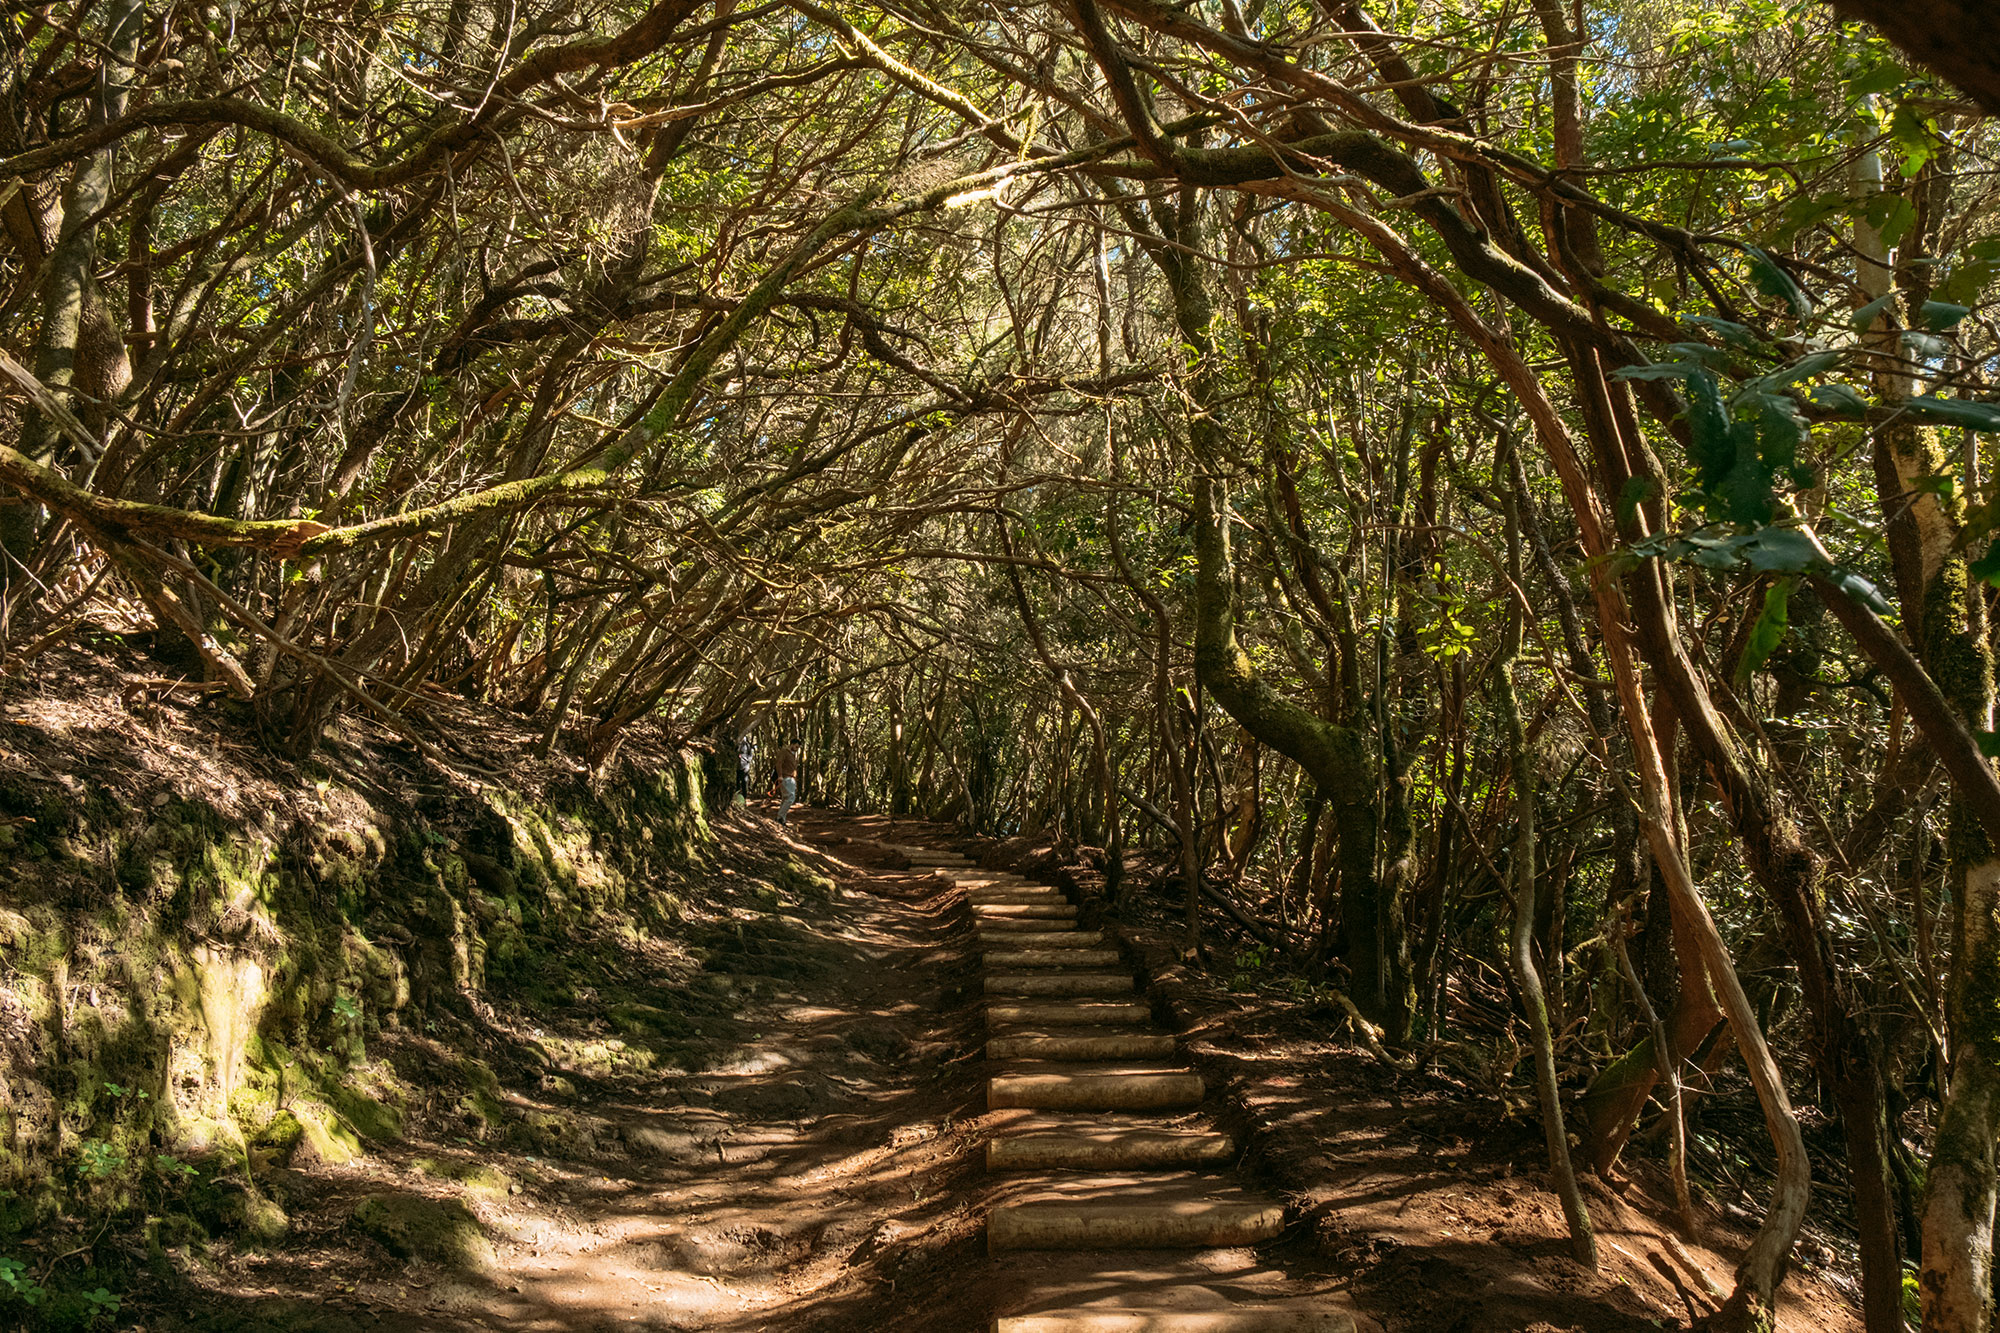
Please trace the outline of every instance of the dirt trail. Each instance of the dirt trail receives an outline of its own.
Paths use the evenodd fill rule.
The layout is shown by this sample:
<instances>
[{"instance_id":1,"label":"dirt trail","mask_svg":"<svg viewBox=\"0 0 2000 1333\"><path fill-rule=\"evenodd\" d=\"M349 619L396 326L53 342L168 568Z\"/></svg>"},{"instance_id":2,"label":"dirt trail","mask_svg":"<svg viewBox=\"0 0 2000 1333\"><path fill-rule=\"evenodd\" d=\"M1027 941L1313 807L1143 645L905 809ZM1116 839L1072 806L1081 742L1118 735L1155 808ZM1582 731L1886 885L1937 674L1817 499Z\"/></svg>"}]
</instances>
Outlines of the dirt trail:
<instances>
[{"instance_id":1,"label":"dirt trail","mask_svg":"<svg viewBox=\"0 0 2000 1333\"><path fill-rule=\"evenodd\" d=\"M387 1034L377 1060L431 1094L408 1118L403 1138L347 1165L264 1166L258 1182L291 1213L293 1234L270 1248L209 1251L169 1299L133 1302L142 1329L242 1333L434 1330L894 1333L1022 1333L1233 1333L1458 1326L1579 1330L1672 1323L1663 1301L1617 1319L1601 1291L1556 1299L1580 1281L1552 1257L1557 1225L1497 1184L1493 1237L1535 1231L1527 1253L1495 1253L1478 1273L1434 1267L1462 1244L1472 1178L1431 1151L1406 1160L1372 1140L1403 1131L1404 1111L1375 1126L1348 1122L1374 1106L1364 1085L1296 1101L1330 1054L1264 1067L1291 1048L1244 1018L1228 1026L1244 1047L1230 1065L1207 1032L1174 1038L1152 1021L1180 983L1127 932L1078 928L1078 908L1060 891L1002 872L972 870L955 851L972 847L943 828L800 810L786 838L761 814L730 816L701 884L702 908L679 940L582 940L565 985L483 1005L478 1031ZM397 1257L355 1219L369 1198L447 1204L476 1223L474 1255ZM484 1129L440 1070L478 1042L498 1075ZM838 881L837 892L799 890L774 869L786 856ZM1322 1187L1313 1165L1363 1162L1393 1175ZM1413 1192L1432 1179L1465 1183L1442 1213ZM1469 1310L1504 1308L1514 1293L1523 1318L1464 1322ZM1256 1176L1284 1160L1282 1196ZM1149 959L1150 1002L1135 987L1141 954ZM1255 1135L1256 1166L1238 1152Z\"/></svg>"},{"instance_id":2,"label":"dirt trail","mask_svg":"<svg viewBox=\"0 0 2000 1333\"><path fill-rule=\"evenodd\" d=\"M519 1239L502 1261L512 1278L478 1322L510 1330L577 1329L594 1317L620 1327L715 1330L856 1327L881 1324L911 1237L935 1238L954 1210L953 1185L970 1148L953 1117L964 1094L950 1067L963 1050L963 955L951 947L951 905L923 876L883 870L844 880L839 898L811 923L823 968L744 1007L745 1043L686 1078L665 1080L653 1094L606 1108L632 1153L620 1177L575 1181L563 1207L525 1209L497 1220Z\"/></svg>"},{"instance_id":3,"label":"dirt trail","mask_svg":"<svg viewBox=\"0 0 2000 1333\"><path fill-rule=\"evenodd\" d=\"M208 1257L172 1297L138 1303L144 1327L159 1330L565 1330L946 1330L984 1325L939 1285L978 1254L979 1217L974 1208L977 1027L968 931L954 892L927 871L894 870L859 841L836 861L814 845L875 836L874 821L802 815L787 841L761 816L729 820L715 870L722 909L702 929L701 971L686 976L687 959L655 958L684 985L717 996L719 1012L689 1038L637 988L583 995L575 1013L491 1007L483 1018L501 1043L558 1055L544 1070L495 1056L501 1085L492 1092L512 1124L547 1125L541 1139L477 1142L454 1132L449 1108L412 1116L405 1138L351 1164L267 1169L261 1183L294 1217L294 1237L276 1247ZM451 1262L395 1258L351 1220L361 1199L426 1200L470 1211L484 1235ZM756 876L774 850L815 865L840 885L830 897L775 895ZM415 1084L425 1061L448 1062L447 1045L413 1033L384 1056ZM727 894L732 878L757 885L758 893Z\"/></svg>"}]
</instances>

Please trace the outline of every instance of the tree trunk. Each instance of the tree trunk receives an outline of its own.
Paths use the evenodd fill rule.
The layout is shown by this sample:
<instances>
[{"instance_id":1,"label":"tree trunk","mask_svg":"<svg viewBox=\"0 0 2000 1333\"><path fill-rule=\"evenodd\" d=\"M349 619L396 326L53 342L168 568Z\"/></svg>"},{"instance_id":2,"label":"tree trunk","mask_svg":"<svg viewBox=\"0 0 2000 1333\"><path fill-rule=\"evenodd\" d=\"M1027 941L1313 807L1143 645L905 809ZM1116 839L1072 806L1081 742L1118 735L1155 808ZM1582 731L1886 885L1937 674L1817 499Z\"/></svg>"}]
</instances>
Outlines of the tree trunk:
<instances>
[{"instance_id":1,"label":"tree trunk","mask_svg":"<svg viewBox=\"0 0 2000 1333\"><path fill-rule=\"evenodd\" d=\"M2000 10L1989 0L1928 0L1920 5L1901 0L1833 0L1835 9L1847 16L1868 21L1911 57L1948 78L1972 96L1988 114L2000 115Z\"/></svg>"},{"instance_id":2,"label":"tree trunk","mask_svg":"<svg viewBox=\"0 0 2000 1333\"><path fill-rule=\"evenodd\" d=\"M1231 508L1226 489L1226 456L1220 427L1222 400L1211 333L1212 311L1200 269L1179 250L1161 245L1150 249L1174 295L1176 322L1189 354L1187 369L1193 407L1187 423L1199 473L1195 480L1194 546L1196 551L1195 662L1197 676L1219 705L1250 734L1301 765L1327 797L1338 833L1337 857L1346 952L1354 1003L1393 1043L1407 1040L1415 1007L1398 881L1377 876L1379 772L1359 732L1322 721L1260 679L1235 634L1235 575L1229 530ZM1199 249L1190 208L1183 208L1175 240L1189 250Z\"/></svg>"},{"instance_id":3,"label":"tree trunk","mask_svg":"<svg viewBox=\"0 0 2000 1333\"><path fill-rule=\"evenodd\" d=\"M1507 741L1513 786L1517 829L1513 854L1512 914L1508 956L1531 1036L1538 1093L1553 1184L1561 1202L1571 1236L1573 1257L1587 1268L1596 1268L1596 1249L1590 1218L1576 1182L1562 1109L1547 1002L1533 954L1538 890L1534 760L1511 672L1523 637L1520 608L1510 602L1506 640L1493 668L1495 693ZM1500 479L1505 505L1510 575L1518 587L1521 579L1521 535L1512 490ZM1501 442L1496 459L1496 472L1506 469L1507 442Z\"/></svg>"}]
</instances>

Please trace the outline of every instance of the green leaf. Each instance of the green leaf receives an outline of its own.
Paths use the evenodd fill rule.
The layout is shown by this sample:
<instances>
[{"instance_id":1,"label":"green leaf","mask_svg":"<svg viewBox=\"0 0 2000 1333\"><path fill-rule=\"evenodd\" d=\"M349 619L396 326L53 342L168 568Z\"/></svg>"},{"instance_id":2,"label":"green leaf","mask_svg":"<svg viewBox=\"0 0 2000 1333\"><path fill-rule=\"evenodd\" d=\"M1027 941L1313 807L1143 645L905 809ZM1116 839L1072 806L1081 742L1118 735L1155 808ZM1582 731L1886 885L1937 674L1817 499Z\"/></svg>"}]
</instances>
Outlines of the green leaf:
<instances>
[{"instance_id":1,"label":"green leaf","mask_svg":"<svg viewBox=\"0 0 2000 1333\"><path fill-rule=\"evenodd\" d=\"M1878 615L1891 615L1895 611L1871 581L1855 573L1835 567L1830 573L1830 581L1840 590Z\"/></svg>"},{"instance_id":2,"label":"green leaf","mask_svg":"<svg viewBox=\"0 0 2000 1333\"><path fill-rule=\"evenodd\" d=\"M1760 414L1757 425L1759 437L1759 456L1768 476L1774 476L1779 470L1789 468L1795 459L1798 446L1805 436L1805 427L1792 400L1780 394L1759 395Z\"/></svg>"},{"instance_id":3,"label":"green leaf","mask_svg":"<svg viewBox=\"0 0 2000 1333\"><path fill-rule=\"evenodd\" d=\"M1962 303L1968 306L1977 304L1996 272L2000 272L2000 265L1990 260L1973 259L1954 264L1950 271L1934 290L1937 299L1949 303Z\"/></svg>"},{"instance_id":4,"label":"green leaf","mask_svg":"<svg viewBox=\"0 0 2000 1333\"><path fill-rule=\"evenodd\" d=\"M1919 319L1931 333L1947 331L1972 313L1968 306L1945 301L1933 300L1923 303L1919 311Z\"/></svg>"},{"instance_id":5,"label":"green leaf","mask_svg":"<svg viewBox=\"0 0 2000 1333\"><path fill-rule=\"evenodd\" d=\"M1938 146L1937 128L1911 104L1905 103L1898 106L1891 118L1890 132L1901 152L1903 173L1906 178L1914 178L1926 163L1935 157Z\"/></svg>"},{"instance_id":6,"label":"green leaf","mask_svg":"<svg viewBox=\"0 0 2000 1333\"><path fill-rule=\"evenodd\" d=\"M1611 379L1635 381L1685 380L1697 367L1682 361L1660 361L1620 367L1612 372Z\"/></svg>"},{"instance_id":7,"label":"green leaf","mask_svg":"<svg viewBox=\"0 0 2000 1333\"><path fill-rule=\"evenodd\" d=\"M1668 343L1666 350L1677 353L1679 360L1699 366L1726 367L1730 360L1723 352L1705 343L1693 342Z\"/></svg>"},{"instance_id":8,"label":"green leaf","mask_svg":"<svg viewBox=\"0 0 2000 1333\"><path fill-rule=\"evenodd\" d=\"M1747 525L1758 525L1768 522L1773 515L1772 474L1755 449L1739 448L1734 463L1718 488L1729 522ZM1739 427L1742 431L1755 428Z\"/></svg>"},{"instance_id":9,"label":"green leaf","mask_svg":"<svg viewBox=\"0 0 2000 1333\"><path fill-rule=\"evenodd\" d=\"M1658 493L1658 485L1652 477L1630 476L1624 484L1615 506L1619 524L1629 523L1635 516L1639 507Z\"/></svg>"},{"instance_id":10,"label":"green leaf","mask_svg":"<svg viewBox=\"0 0 2000 1333\"><path fill-rule=\"evenodd\" d=\"M1756 247L1746 247L1745 253L1754 284L1761 293L1768 297L1784 300L1797 318L1806 318L1812 313L1813 305L1809 297L1791 276L1766 252Z\"/></svg>"},{"instance_id":11,"label":"green leaf","mask_svg":"<svg viewBox=\"0 0 2000 1333\"><path fill-rule=\"evenodd\" d=\"M1883 193L1870 196L1863 211L1863 216L1878 233L1883 244L1890 246L1898 244L1915 220L1915 209L1911 202L1899 195Z\"/></svg>"},{"instance_id":12,"label":"green leaf","mask_svg":"<svg viewBox=\"0 0 2000 1333\"><path fill-rule=\"evenodd\" d=\"M1971 733L1981 754L1988 759L2000 759L2000 732L1974 729Z\"/></svg>"},{"instance_id":13,"label":"green leaf","mask_svg":"<svg viewBox=\"0 0 2000 1333\"><path fill-rule=\"evenodd\" d=\"M1735 442L1716 380L1707 371L1697 368L1687 376L1689 395L1690 456L1696 466L1697 480L1705 488L1712 486L1734 463Z\"/></svg>"},{"instance_id":14,"label":"green leaf","mask_svg":"<svg viewBox=\"0 0 2000 1333\"><path fill-rule=\"evenodd\" d=\"M1801 231L1819 224L1831 216L1851 213L1855 201L1844 192L1796 196L1788 202L1770 236L1774 244L1791 245Z\"/></svg>"},{"instance_id":15,"label":"green leaf","mask_svg":"<svg viewBox=\"0 0 2000 1333\"><path fill-rule=\"evenodd\" d=\"M1742 553L1751 565L1760 571L1793 574L1802 573L1822 560L1814 540L1797 528L1770 527L1759 531L1754 542L1744 547Z\"/></svg>"},{"instance_id":16,"label":"green leaf","mask_svg":"<svg viewBox=\"0 0 2000 1333\"><path fill-rule=\"evenodd\" d=\"M1869 404L1857 391L1847 385L1830 383L1816 386L1811 390L1809 396L1812 402L1823 409L1844 416L1858 418L1865 417Z\"/></svg>"},{"instance_id":17,"label":"green leaf","mask_svg":"<svg viewBox=\"0 0 2000 1333\"><path fill-rule=\"evenodd\" d=\"M1901 333L1900 339L1906 351L1916 357L1926 359L1937 359L1949 355L1950 346L1942 340L1928 333L1912 330Z\"/></svg>"},{"instance_id":18,"label":"green leaf","mask_svg":"<svg viewBox=\"0 0 2000 1333\"><path fill-rule=\"evenodd\" d=\"M1779 580L1766 590L1762 611L1754 625L1736 669L1736 679L1739 686L1748 681L1752 673L1764 664L1780 644L1788 627L1788 600L1797 583L1797 577L1788 577Z\"/></svg>"},{"instance_id":19,"label":"green leaf","mask_svg":"<svg viewBox=\"0 0 2000 1333\"><path fill-rule=\"evenodd\" d=\"M1886 61L1875 65L1851 78L1847 83L1846 90L1849 97L1856 100L1885 92L1898 87L1911 77L1907 71L1894 62Z\"/></svg>"},{"instance_id":20,"label":"green leaf","mask_svg":"<svg viewBox=\"0 0 2000 1333\"><path fill-rule=\"evenodd\" d=\"M1656 554L1670 560L1685 560L1705 568L1720 569L1734 569L1741 563L1738 553L1739 549L1753 538L1748 533L1719 538L1698 532L1668 541ZM1649 553L1642 548L1635 548L1641 553Z\"/></svg>"},{"instance_id":21,"label":"green leaf","mask_svg":"<svg viewBox=\"0 0 2000 1333\"><path fill-rule=\"evenodd\" d=\"M1740 323L1712 316L1693 315L1685 317L1683 322L1706 328L1714 332L1730 345L1747 348L1755 348L1763 345L1763 338L1753 329Z\"/></svg>"},{"instance_id":22,"label":"green leaf","mask_svg":"<svg viewBox=\"0 0 2000 1333\"><path fill-rule=\"evenodd\" d=\"M2000 587L2000 539L1995 539L1989 545L1985 553L1969 565L1969 572L1976 578L1996 587Z\"/></svg>"},{"instance_id":23,"label":"green leaf","mask_svg":"<svg viewBox=\"0 0 2000 1333\"><path fill-rule=\"evenodd\" d=\"M1850 320L1850 326L1858 333L1866 333L1884 313L1891 310L1896 299L1896 294L1892 292L1867 303L1854 312Z\"/></svg>"},{"instance_id":24,"label":"green leaf","mask_svg":"<svg viewBox=\"0 0 2000 1333\"><path fill-rule=\"evenodd\" d=\"M1746 382L1739 394L1759 395L1778 391L1798 382L1818 376L1837 365L1845 354L1840 351L1823 351L1808 355L1765 375Z\"/></svg>"},{"instance_id":25,"label":"green leaf","mask_svg":"<svg viewBox=\"0 0 2000 1333\"><path fill-rule=\"evenodd\" d=\"M1957 399L1941 399L1931 395L1905 400L1902 406L1913 413L1925 418L1980 431L2000 431L2000 405Z\"/></svg>"}]
</instances>

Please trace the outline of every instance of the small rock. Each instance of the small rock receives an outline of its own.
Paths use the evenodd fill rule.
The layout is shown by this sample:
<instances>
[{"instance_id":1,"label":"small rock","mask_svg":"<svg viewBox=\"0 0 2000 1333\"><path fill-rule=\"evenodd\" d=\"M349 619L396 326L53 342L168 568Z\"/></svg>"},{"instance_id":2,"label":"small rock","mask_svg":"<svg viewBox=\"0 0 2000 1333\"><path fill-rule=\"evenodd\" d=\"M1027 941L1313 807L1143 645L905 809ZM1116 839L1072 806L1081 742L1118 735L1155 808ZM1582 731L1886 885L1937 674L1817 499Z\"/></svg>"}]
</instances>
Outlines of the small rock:
<instances>
[{"instance_id":1,"label":"small rock","mask_svg":"<svg viewBox=\"0 0 2000 1333\"><path fill-rule=\"evenodd\" d=\"M355 1227L401 1258L418 1258L477 1271L487 1271L497 1263L497 1255L475 1216L458 1200L443 1201L403 1194L374 1194L361 1200L353 1212Z\"/></svg>"}]
</instances>

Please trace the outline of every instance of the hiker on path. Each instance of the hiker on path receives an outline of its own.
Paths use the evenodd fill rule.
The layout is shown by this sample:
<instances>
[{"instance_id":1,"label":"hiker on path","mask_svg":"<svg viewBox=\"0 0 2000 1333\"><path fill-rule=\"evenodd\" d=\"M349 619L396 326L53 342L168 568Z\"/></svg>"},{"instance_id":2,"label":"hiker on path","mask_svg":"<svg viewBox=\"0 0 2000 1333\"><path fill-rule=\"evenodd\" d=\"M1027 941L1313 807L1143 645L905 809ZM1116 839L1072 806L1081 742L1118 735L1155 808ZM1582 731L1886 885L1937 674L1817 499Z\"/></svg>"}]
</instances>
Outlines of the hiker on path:
<instances>
[{"instance_id":1,"label":"hiker on path","mask_svg":"<svg viewBox=\"0 0 2000 1333\"><path fill-rule=\"evenodd\" d=\"M780 788L780 808L779 821L782 827L788 824L788 813L797 799L797 778L799 758L799 741L795 738L786 742L779 750L774 761L775 772Z\"/></svg>"},{"instance_id":2,"label":"hiker on path","mask_svg":"<svg viewBox=\"0 0 2000 1333\"><path fill-rule=\"evenodd\" d=\"M737 755L739 790L743 800L747 804L750 798L750 782L756 749L755 741L749 732L744 732L740 738Z\"/></svg>"}]
</instances>

